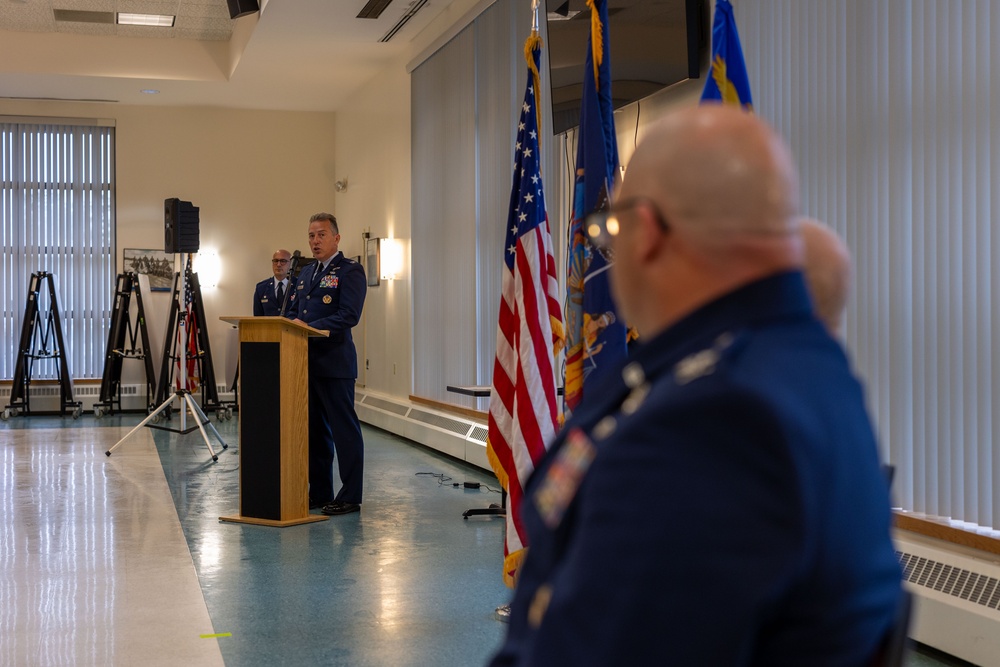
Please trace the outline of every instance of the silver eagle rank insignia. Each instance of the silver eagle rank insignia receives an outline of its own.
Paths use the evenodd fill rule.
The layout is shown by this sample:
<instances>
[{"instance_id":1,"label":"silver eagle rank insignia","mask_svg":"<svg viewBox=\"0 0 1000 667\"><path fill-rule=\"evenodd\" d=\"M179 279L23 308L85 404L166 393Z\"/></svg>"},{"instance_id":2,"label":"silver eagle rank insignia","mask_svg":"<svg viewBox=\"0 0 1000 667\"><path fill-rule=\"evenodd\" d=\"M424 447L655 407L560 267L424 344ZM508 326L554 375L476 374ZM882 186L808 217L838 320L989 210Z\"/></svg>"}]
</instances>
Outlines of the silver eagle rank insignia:
<instances>
[{"instance_id":1,"label":"silver eagle rank insignia","mask_svg":"<svg viewBox=\"0 0 1000 667\"><path fill-rule=\"evenodd\" d=\"M726 333L719 336L712 347L691 354L681 360L675 365L673 371L677 385L684 385L696 379L710 375L714 373L722 352L733 342L733 335Z\"/></svg>"}]
</instances>

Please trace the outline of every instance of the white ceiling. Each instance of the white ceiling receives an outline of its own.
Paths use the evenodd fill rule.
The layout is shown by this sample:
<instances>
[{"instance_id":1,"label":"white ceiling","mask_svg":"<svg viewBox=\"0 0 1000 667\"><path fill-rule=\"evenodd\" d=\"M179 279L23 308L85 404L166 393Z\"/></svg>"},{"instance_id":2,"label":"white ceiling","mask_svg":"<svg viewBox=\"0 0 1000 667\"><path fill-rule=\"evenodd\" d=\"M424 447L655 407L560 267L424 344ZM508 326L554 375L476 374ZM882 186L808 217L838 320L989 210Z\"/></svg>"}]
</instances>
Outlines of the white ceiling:
<instances>
[{"instance_id":1,"label":"white ceiling","mask_svg":"<svg viewBox=\"0 0 1000 667\"><path fill-rule=\"evenodd\" d=\"M417 4L417 0L392 0L378 19L356 18L368 0L260 0L261 12L231 20L226 0L0 0L0 98L57 99L160 105L198 105L277 110L334 111L387 64L412 50L412 41L439 13L460 0L430 0L385 44L379 40ZM177 16L174 28L162 28L55 21L54 10L167 14ZM159 90L158 95L140 92L147 89Z\"/></svg>"}]
</instances>

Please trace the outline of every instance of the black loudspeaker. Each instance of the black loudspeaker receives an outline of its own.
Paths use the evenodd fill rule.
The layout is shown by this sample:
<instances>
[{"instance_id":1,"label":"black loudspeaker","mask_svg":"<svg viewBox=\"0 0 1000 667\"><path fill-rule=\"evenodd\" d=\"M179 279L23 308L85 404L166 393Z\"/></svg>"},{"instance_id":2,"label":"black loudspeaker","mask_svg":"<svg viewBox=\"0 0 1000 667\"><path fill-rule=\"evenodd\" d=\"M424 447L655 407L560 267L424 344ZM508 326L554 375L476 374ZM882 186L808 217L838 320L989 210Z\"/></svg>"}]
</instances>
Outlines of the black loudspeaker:
<instances>
[{"instance_id":1,"label":"black loudspeaker","mask_svg":"<svg viewBox=\"0 0 1000 667\"><path fill-rule=\"evenodd\" d=\"M258 0L227 0L231 19L235 19L246 15L254 13L259 11L259 7Z\"/></svg>"},{"instance_id":2,"label":"black loudspeaker","mask_svg":"<svg viewBox=\"0 0 1000 667\"><path fill-rule=\"evenodd\" d=\"M164 250L168 253L183 252L198 252L199 248L200 229L199 208L192 205L192 203L175 198L165 199L164 206L165 216L164 220L165 244Z\"/></svg>"}]
</instances>

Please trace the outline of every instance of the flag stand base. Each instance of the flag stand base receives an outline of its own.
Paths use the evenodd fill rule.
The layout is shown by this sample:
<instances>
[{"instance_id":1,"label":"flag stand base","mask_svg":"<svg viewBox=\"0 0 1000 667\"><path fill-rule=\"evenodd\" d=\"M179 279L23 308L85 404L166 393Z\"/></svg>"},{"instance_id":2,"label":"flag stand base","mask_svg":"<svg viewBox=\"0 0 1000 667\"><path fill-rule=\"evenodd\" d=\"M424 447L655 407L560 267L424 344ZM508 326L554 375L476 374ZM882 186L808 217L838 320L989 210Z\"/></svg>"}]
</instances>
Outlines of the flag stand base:
<instances>
[{"instance_id":1,"label":"flag stand base","mask_svg":"<svg viewBox=\"0 0 1000 667\"><path fill-rule=\"evenodd\" d=\"M463 518L467 520L471 516L506 516L506 504L507 494L505 490L501 490L501 505L491 504L489 508L469 509L463 512Z\"/></svg>"},{"instance_id":2,"label":"flag stand base","mask_svg":"<svg viewBox=\"0 0 1000 667\"><path fill-rule=\"evenodd\" d=\"M179 398L181 402L180 412L181 416L181 429L176 429L159 426L153 426L149 428L157 428L181 434L189 433L196 429L200 430L203 440L211 455L213 461L218 461L218 456L214 451L203 426L207 425L221 445L223 450L229 447L223 440L218 432L193 398L190 391L182 389L178 389L141 422L113 446L104 453L110 458L112 452L138 430L152 421L162 412L170 409L175 398ZM196 427L186 428L186 416L189 408L196 423Z\"/></svg>"}]
</instances>

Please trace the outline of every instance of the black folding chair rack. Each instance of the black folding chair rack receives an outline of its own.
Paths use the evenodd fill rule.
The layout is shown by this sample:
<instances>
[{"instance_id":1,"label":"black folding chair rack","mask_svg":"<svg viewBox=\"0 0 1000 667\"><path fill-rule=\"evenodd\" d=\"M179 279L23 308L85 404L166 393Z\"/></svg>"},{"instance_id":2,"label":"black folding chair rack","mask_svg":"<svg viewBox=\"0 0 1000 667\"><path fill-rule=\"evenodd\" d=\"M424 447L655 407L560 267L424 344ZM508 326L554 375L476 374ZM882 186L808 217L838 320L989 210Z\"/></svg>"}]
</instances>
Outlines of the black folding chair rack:
<instances>
[{"instance_id":1,"label":"black folding chair rack","mask_svg":"<svg viewBox=\"0 0 1000 667\"><path fill-rule=\"evenodd\" d=\"M94 404L95 417L100 418L106 414L114 414L115 408L121 411L121 376L124 359L143 360L146 380L146 412L151 411L154 406L155 377L144 308L137 274L132 272L117 274L114 302L106 351L99 401ZM136 317L134 323L131 318L130 307L133 294L136 302Z\"/></svg>"},{"instance_id":2,"label":"black folding chair rack","mask_svg":"<svg viewBox=\"0 0 1000 667\"><path fill-rule=\"evenodd\" d=\"M60 394L60 415L65 416L69 410L75 420L82 412L82 403L74 400L72 378L69 371L53 277L51 273L40 271L31 275L16 363L10 401L0 415L3 420L23 414L27 416L33 415L30 404L30 386L34 376L36 361L55 360L59 378ZM39 297L43 280L48 287L49 309L44 315L40 312Z\"/></svg>"}]
</instances>

